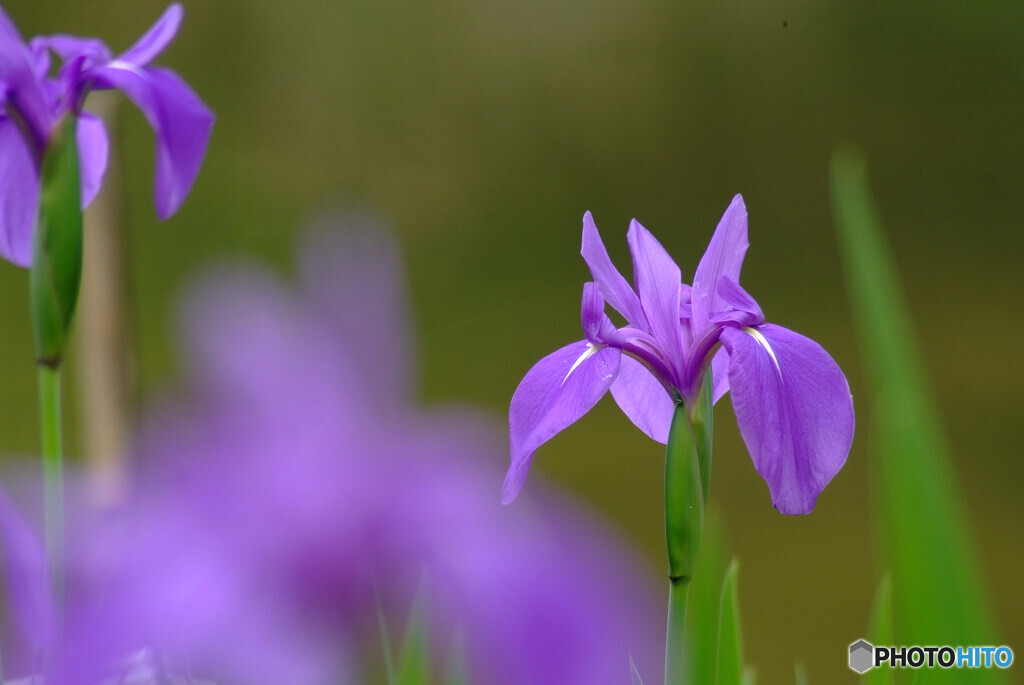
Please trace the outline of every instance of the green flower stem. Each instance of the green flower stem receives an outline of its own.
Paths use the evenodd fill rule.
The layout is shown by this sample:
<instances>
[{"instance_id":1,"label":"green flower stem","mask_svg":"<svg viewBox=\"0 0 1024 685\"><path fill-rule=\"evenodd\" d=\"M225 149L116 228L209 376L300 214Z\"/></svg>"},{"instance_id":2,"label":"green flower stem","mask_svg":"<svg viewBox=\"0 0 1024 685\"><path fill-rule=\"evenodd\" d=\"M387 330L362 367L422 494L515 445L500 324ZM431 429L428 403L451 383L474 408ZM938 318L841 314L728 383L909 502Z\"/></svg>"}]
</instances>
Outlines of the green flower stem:
<instances>
[{"instance_id":1,"label":"green flower stem","mask_svg":"<svg viewBox=\"0 0 1024 685\"><path fill-rule=\"evenodd\" d=\"M666 630L665 685L684 685L688 679L685 658L685 621L690 581L693 575L702 534L705 505L708 495L712 457L712 378L708 369L699 396L690 409L682 402L677 402L667 444L665 468L665 505L669 587L668 617Z\"/></svg>"},{"instance_id":2,"label":"green flower stem","mask_svg":"<svg viewBox=\"0 0 1024 685\"><path fill-rule=\"evenodd\" d=\"M51 576L51 580L58 607L62 604L64 580L64 495L61 418L60 367L40 364L38 370L40 413L45 499L45 543Z\"/></svg>"},{"instance_id":3,"label":"green flower stem","mask_svg":"<svg viewBox=\"0 0 1024 685\"><path fill-rule=\"evenodd\" d=\"M667 444L665 479L666 535L668 558L668 574L670 583L668 616L666 636L666 685L683 685L686 680L684 653L684 629L688 590L693 573L703 525L704 500L693 424L685 406L680 402L676 406Z\"/></svg>"}]
</instances>

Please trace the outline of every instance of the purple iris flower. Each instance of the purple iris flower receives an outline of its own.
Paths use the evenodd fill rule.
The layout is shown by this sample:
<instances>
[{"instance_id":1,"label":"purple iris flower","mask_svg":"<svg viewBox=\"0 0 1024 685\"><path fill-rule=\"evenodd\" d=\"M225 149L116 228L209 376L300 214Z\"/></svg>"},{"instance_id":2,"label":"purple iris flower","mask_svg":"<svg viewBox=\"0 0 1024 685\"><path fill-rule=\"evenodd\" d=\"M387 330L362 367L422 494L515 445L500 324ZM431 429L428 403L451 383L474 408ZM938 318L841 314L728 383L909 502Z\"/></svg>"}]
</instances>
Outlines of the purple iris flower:
<instances>
[{"instance_id":1,"label":"purple iris flower","mask_svg":"<svg viewBox=\"0 0 1024 685\"><path fill-rule=\"evenodd\" d=\"M183 15L182 6L172 4L146 34L127 50L116 56L98 39L59 35L35 38L26 45L11 20L0 7L0 256L22 267L31 264L32 234L38 209L40 188L39 165L55 125L67 114L77 117L77 143L80 162L82 207L87 206L98 192L107 163L108 139L102 120L82 110L89 91L120 89L141 111L156 134L155 204L158 217L164 220L177 211L187 195L201 167L214 119L212 112L175 72L149 64L175 37ZM63 62L55 77L51 75L51 53Z\"/></svg>"},{"instance_id":2,"label":"purple iris flower","mask_svg":"<svg viewBox=\"0 0 1024 685\"><path fill-rule=\"evenodd\" d=\"M584 215L581 252L594 280L584 285L581 317L585 338L542 359L524 377L513 396L509 416L512 463L503 486L503 503L511 502L523 487L535 449L587 413L609 389L623 412L652 439L666 444L676 401L693 407L709 365L712 370L714 400L731 391L737 422L757 472L768 482L774 508L787 515L810 512L820 492L845 463L855 430L852 399L846 378L831 356L813 340L766 321L758 304L739 284L741 266L747 247L747 214L742 198L737 194L723 216L694 275L692 287L682 282L681 271L659 242L635 219L626 235L633 261L635 287L631 287L612 263L589 212ZM606 302L625 319L626 325L618 328L605 313Z\"/></svg>"}]
</instances>

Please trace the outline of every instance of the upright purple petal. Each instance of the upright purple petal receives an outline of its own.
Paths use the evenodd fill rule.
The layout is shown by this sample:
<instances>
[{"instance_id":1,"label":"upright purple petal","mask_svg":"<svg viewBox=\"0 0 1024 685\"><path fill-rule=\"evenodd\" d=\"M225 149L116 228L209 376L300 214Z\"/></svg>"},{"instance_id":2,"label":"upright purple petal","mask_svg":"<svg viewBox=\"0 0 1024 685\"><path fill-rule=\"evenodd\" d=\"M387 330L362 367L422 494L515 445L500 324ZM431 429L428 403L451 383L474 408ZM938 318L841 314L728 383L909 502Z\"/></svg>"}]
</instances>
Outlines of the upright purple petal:
<instances>
[{"instance_id":1,"label":"upright purple petal","mask_svg":"<svg viewBox=\"0 0 1024 685\"><path fill-rule=\"evenodd\" d=\"M581 253L590 270L594 280L597 284L605 300L626 319L631 326L644 330L648 329L647 320L637 295L613 264L603 243L589 211L584 214Z\"/></svg>"},{"instance_id":2,"label":"upright purple petal","mask_svg":"<svg viewBox=\"0 0 1024 685\"><path fill-rule=\"evenodd\" d=\"M40 181L29 148L17 126L8 119L0 118L0 255L17 266L28 267L31 263L32 237L39 205Z\"/></svg>"},{"instance_id":3,"label":"upright purple petal","mask_svg":"<svg viewBox=\"0 0 1024 685\"><path fill-rule=\"evenodd\" d=\"M109 66L90 72L96 78L98 86L119 88L140 109L155 132L157 141L157 152L155 182L155 201L158 218L165 219L177 211L188 193L200 169L206 150L215 116L184 81L172 71L161 68L138 69L131 65L115 61Z\"/></svg>"},{"instance_id":4,"label":"upright purple petal","mask_svg":"<svg viewBox=\"0 0 1024 685\"><path fill-rule=\"evenodd\" d=\"M620 344L625 340L604 311L604 300L596 283L588 282L584 284L581 308L581 322L587 340L596 344Z\"/></svg>"},{"instance_id":5,"label":"upright purple petal","mask_svg":"<svg viewBox=\"0 0 1024 685\"><path fill-rule=\"evenodd\" d=\"M767 324L754 328L728 328L722 334L722 341L729 354L729 383L738 425L756 469L768 484L774 505L782 514L810 513L819 494L845 463L853 437L854 415L850 390L842 371L826 351L814 341L776 325Z\"/></svg>"},{"instance_id":6,"label":"upright purple petal","mask_svg":"<svg viewBox=\"0 0 1024 685\"><path fill-rule=\"evenodd\" d=\"M747 238L747 213L742 197L736 194L720 221L706 251L701 260L694 275L692 298L693 314L693 329L696 336L700 336L708 324L711 314L723 307L717 291L720 277L727 276L738 284L743 260L749 244Z\"/></svg>"},{"instance_id":7,"label":"upright purple petal","mask_svg":"<svg viewBox=\"0 0 1024 685\"><path fill-rule=\"evenodd\" d=\"M183 9L181 3L172 3L153 26L133 45L118 57L118 61L128 63L138 67L145 66L166 47L175 36L177 32L183 17Z\"/></svg>"},{"instance_id":8,"label":"upright purple petal","mask_svg":"<svg viewBox=\"0 0 1024 685\"><path fill-rule=\"evenodd\" d=\"M681 275L679 267L655 237L637 221L633 219L627 234L627 239L633 260L636 285L640 300L652 333L662 346L664 352L669 358L669 366L678 372L683 356L680 319Z\"/></svg>"},{"instance_id":9,"label":"upright purple petal","mask_svg":"<svg viewBox=\"0 0 1024 685\"><path fill-rule=\"evenodd\" d=\"M637 427L652 439L663 444L667 443L668 435L675 408L675 403L666 390L654 375L638 361L628 356L623 356L620 365L619 374L611 386L611 394L620 408Z\"/></svg>"},{"instance_id":10,"label":"upright purple petal","mask_svg":"<svg viewBox=\"0 0 1024 685\"><path fill-rule=\"evenodd\" d=\"M502 501L505 505L515 499L523 485L535 450L553 436L579 419L593 407L608 390L619 371L621 353L617 348L596 346L584 340L566 346L539 361L524 377L513 395L509 414L511 457L512 462L503 486Z\"/></svg>"},{"instance_id":11,"label":"upright purple petal","mask_svg":"<svg viewBox=\"0 0 1024 685\"><path fill-rule=\"evenodd\" d=\"M101 119L84 111L78 118L77 131L77 145L80 165L82 204L83 209L90 204L100 189L108 158L108 139L104 124Z\"/></svg>"}]
</instances>

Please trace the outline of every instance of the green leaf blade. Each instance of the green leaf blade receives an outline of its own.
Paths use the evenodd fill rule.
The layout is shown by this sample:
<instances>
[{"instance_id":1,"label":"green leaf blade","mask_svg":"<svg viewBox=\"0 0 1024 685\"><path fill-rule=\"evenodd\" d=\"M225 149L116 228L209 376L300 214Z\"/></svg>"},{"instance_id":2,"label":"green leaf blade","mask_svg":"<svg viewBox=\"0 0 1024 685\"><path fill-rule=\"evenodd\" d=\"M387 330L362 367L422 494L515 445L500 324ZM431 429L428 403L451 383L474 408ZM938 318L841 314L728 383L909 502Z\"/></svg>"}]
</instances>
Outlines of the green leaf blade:
<instances>
[{"instance_id":1,"label":"green leaf blade","mask_svg":"<svg viewBox=\"0 0 1024 685\"><path fill-rule=\"evenodd\" d=\"M737 588L738 570L739 566L737 561L733 559L726 573L722 589L719 631L716 685L745 685L743 658L742 641Z\"/></svg>"},{"instance_id":2,"label":"green leaf blade","mask_svg":"<svg viewBox=\"0 0 1024 685\"><path fill-rule=\"evenodd\" d=\"M885 563L891 569L894 639L899 645L994 644L995 632L970 537L966 515L953 478L952 463L915 344L911 319L868 187L865 164L859 154L844 152L835 154L832 165L833 207L845 273L865 365L877 406L872 415L872 463L877 499L876 506ZM1006 682L996 670L923 671L921 680L977 683Z\"/></svg>"}]
</instances>

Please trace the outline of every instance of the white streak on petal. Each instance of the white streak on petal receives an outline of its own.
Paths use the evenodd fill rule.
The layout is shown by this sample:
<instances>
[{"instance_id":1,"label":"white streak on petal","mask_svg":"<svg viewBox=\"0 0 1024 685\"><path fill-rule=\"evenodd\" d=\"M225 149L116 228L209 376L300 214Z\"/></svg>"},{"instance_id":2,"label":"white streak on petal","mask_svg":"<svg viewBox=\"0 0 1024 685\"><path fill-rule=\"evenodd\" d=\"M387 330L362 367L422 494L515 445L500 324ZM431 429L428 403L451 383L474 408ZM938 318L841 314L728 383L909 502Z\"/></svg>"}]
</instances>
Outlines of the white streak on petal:
<instances>
[{"instance_id":1,"label":"white streak on petal","mask_svg":"<svg viewBox=\"0 0 1024 685\"><path fill-rule=\"evenodd\" d=\"M770 345L763 335L758 331L751 327L745 327L741 330L750 335L762 346L772 359L779 377L782 378L782 372L775 354Z\"/></svg>"},{"instance_id":2,"label":"white streak on petal","mask_svg":"<svg viewBox=\"0 0 1024 685\"><path fill-rule=\"evenodd\" d=\"M605 345L595 345L588 342L585 350L571 367L562 381L563 386L572 374L581 364L600 350Z\"/></svg>"}]
</instances>

